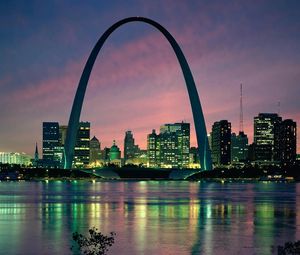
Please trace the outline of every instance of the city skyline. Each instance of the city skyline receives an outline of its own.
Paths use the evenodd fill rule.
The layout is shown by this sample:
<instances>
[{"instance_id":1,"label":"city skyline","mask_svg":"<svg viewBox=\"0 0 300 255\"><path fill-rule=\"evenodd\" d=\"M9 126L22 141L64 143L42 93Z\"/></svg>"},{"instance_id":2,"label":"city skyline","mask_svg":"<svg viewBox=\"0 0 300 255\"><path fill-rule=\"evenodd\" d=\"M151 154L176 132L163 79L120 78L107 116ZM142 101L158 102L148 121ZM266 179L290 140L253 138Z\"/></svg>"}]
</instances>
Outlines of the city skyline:
<instances>
[{"instance_id":1,"label":"city skyline","mask_svg":"<svg viewBox=\"0 0 300 255\"><path fill-rule=\"evenodd\" d=\"M0 84L2 91L0 98L1 113L0 138L0 151L18 151L33 155L36 141L41 145L42 134L40 128L42 121L56 121L67 124L73 99L82 69L95 40L103 33L110 24L121 18L137 15L149 17L158 21L172 33L182 48L192 70L202 104L208 132L215 121L225 119L231 120L233 132L238 133L239 119L239 85L243 82L244 90L244 131L248 135L250 144L253 140L253 118L260 112L278 112L278 102L281 102L280 115L300 123L299 105L299 84L300 54L297 50L300 40L298 33L300 26L299 3L292 1L287 4L277 1L268 1L258 4L242 3L233 0L228 4L215 3L205 4L191 1L187 3L173 2L167 3L140 3L133 1L133 5L119 3L100 5L96 3L89 5L80 4L68 12L66 3L41 4L1 3L0 24L13 24L9 29L4 25L0 27L4 40L0 42L0 54L6 59L0 71ZM94 68L83 109L82 120L93 122L91 136L95 135L104 145L109 145L114 139L121 148L125 130L133 130L136 143L145 148L148 133L154 128L158 129L161 123L174 123L183 120L192 124L192 115L182 76L174 55L160 34L144 24L133 24L115 33L107 43ZM83 9L89 10L89 16L79 21L75 19ZM191 124L191 146L196 145L194 126ZM298 151L300 146L298 129L297 139Z\"/></svg>"}]
</instances>

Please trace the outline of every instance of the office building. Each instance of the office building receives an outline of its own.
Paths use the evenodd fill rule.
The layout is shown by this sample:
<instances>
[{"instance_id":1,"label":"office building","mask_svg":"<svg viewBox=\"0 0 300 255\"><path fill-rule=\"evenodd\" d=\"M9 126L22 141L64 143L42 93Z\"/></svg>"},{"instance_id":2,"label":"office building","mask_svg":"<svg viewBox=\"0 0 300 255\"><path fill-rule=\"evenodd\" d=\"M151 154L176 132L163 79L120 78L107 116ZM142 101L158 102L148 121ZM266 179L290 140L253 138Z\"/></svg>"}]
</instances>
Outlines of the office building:
<instances>
[{"instance_id":1,"label":"office building","mask_svg":"<svg viewBox=\"0 0 300 255\"><path fill-rule=\"evenodd\" d=\"M190 123L175 123L173 124L166 124L160 127L160 134L156 134L154 129L150 135L148 135L147 140L148 162L149 167L175 168L189 168L190 157L189 153L190 147Z\"/></svg>"},{"instance_id":2,"label":"office building","mask_svg":"<svg viewBox=\"0 0 300 255\"><path fill-rule=\"evenodd\" d=\"M98 139L94 136L90 141L90 165L97 165L97 162L99 162L101 158L101 145Z\"/></svg>"},{"instance_id":3,"label":"office building","mask_svg":"<svg viewBox=\"0 0 300 255\"><path fill-rule=\"evenodd\" d=\"M160 153L160 166L164 168L178 168L179 166L179 152L180 154L179 147L178 137L175 132L171 132L165 131L167 132L160 133L159 137L160 143L160 149L159 147Z\"/></svg>"},{"instance_id":4,"label":"office building","mask_svg":"<svg viewBox=\"0 0 300 255\"><path fill-rule=\"evenodd\" d=\"M213 165L216 167L222 166L230 164L231 160L231 123L226 120L220 120L222 121L215 122L212 127L211 138L211 145L212 157Z\"/></svg>"},{"instance_id":5,"label":"office building","mask_svg":"<svg viewBox=\"0 0 300 255\"><path fill-rule=\"evenodd\" d=\"M273 113L259 113L259 115L254 118L254 158L256 163L260 165L269 165L278 164L280 160L279 145L280 145L279 138L280 129L280 125L283 119L277 115L279 114Z\"/></svg>"},{"instance_id":6,"label":"office building","mask_svg":"<svg viewBox=\"0 0 300 255\"><path fill-rule=\"evenodd\" d=\"M43 122L43 163L45 166L52 167L59 167L61 159L61 151L59 143L59 126L58 122Z\"/></svg>"},{"instance_id":7,"label":"office building","mask_svg":"<svg viewBox=\"0 0 300 255\"><path fill-rule=\"evenodd\" d=\"M231 163L234 164L244 162L248 159L248 138L246 134L243 132L241 130L237 136L235 133L232 133L231 138Z\"/></svg>"},{"instance_id":8,"label":"office building","mask_svg":"<svg viewBox=\"0 0 300 255\"><path fill-rule=\"evenodd\" d=\"M124 141L124 160L126 164L126 161L135 157L136 149L137 151L137 146L135 146L132 131L128 130L130 131L126 131Z\"/></svg>"},{"instance_id":9,"label":"office building","mask_svg":"<svg viewBox=\"0 0 300 255\"><path fill-rule=\"evenodd\" d=\"M280 160L283 166L290 166L295 164L296 160L296 133L297 135L296 128L296 122L290 119L287 119L281 122L279 133L280 133L279 151L280 149Z\"/></svg>"},{"instance_id":10,"label":"office building","mask_svg":"<svg viewBox=\"0 0 300 255\"><path fill-rule=\"evenodd\" d=\"M90 122L80 122L79 125L77 133L76 142L74 152L74 157L73 166L76 168L83 168L88 166L89 165L90 153Z\"/></svg>"},{"instance_id":11,"label":"office building","mask_svg":"<svg viewBox=\"0 0 300 255\"><path fill-rule=\"evenodd\" d=\"M59 128L59 142L61 146L64 146L66 138L67 132L67 130L68 126L66 125L60 125Z\"/></svg>"},{"instance_id":12,"label":"office building","mask_svg":"<svg viewBox=\"0 0 300 255\"><path fill-rule=\"evenodd\" d=\"M160 127L160 159L162 166L168 167L179 168L188 168L189 166L190 139L190 124L188 123L180 122L182 123L166 124Z\"/></svg>"},{"instance_id":13,"label":"office building","mask_svg":"<svg viewBox=\"0 0 300 255\"><path fill-rule=\"evenodd\" d=\"M199 169L200 167L200 161L198 148L194 147L192 147L190 148L189 159L189 168L195 169Z\"/></svg>"},{"instance_id":14,"label":"office building","mask_svg":"<svg viewBox=\"0 0 300 255\"><path fill-rule=\"evenodd\" d=\"M153 129L151 134L148 134L147 139L147 151L148 163L148 167L160 167L160 146L159 135L157 134L156 133L155 129Z\"/></svg>"}]
</instances>

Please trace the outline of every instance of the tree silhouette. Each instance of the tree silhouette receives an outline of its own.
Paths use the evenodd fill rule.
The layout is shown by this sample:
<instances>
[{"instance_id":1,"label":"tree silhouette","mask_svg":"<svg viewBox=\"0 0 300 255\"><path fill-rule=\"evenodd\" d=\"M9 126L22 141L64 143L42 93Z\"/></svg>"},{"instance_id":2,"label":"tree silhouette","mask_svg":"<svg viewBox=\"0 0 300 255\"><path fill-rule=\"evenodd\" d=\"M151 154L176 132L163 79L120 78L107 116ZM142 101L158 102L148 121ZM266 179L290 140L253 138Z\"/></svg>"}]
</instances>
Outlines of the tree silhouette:
<instances>
[{"instance_id":1,"label":"tree silhouette","mask_svg":"<svg viewBox=\"0 0 300 255\"><path fill-rule=\"evenodd\" d=\"M77 245L71 247L71 250L74 250L78 248L81 253L81 254L88 255L105 255L109 248L110 247L112 246L114 242L114 238L116 234L115 232L111 232L109 236L103 235L100 231L99 233L97 228L93 227L93 228L89 229L89 236L85 236L77 232L74 232L72 236L73 240L75 241Z\"/></svg>"}]
</instances>

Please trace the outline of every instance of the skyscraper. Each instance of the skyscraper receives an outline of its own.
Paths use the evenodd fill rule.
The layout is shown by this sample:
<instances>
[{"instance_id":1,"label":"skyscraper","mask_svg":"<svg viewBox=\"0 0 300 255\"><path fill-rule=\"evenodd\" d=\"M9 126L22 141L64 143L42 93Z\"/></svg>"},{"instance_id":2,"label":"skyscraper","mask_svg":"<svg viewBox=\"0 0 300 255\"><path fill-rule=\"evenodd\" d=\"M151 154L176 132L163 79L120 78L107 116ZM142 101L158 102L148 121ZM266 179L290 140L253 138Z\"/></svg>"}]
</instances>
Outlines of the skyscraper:
<instances>
[{"instance_id":1,"label":"skyscraper","mask_svg":"<svg viewBox=\"0 0 300 255\"><path fill-rule=\"evenodd\" d=\"M134 158L136 149L136 147L134 143L134 139L133 136L132 131L128 130L127 132L126 130L124 141L124 156L125 164L127 160L130 159Z\"/></svg>"},{"instance_id":2,"label":"skyscraper","mask_svg":"<svg viewBox=\"0 0 300 255\"><path fill-rule=\"evenodd\" d=\"M78 127L76 142L74 152L74 167L79 168L85 167L89 165L90 149L90 122L80 122L79 125L79 129Z\"/></svg>"},{"instance_id":3,"label":"skyscraper","mask_svg":"<svg viewBox=\"0 0 300 255\"><path fill-rule=\"evenodd\" d=\"M296 122L290 119L286 119L281 123L280 128L280 141L279 145L280 151L280 158L281 162L284 166L288 166L293 165L296 161Z\"/></svg>"},{"instance_id":4,"label":"skyscraper","mask_svg":"<svg viewBox=\"0 0 300 255\"><path fill-rule=\"evenodd\" d=\"M95 165L101 158L101 145L98 139L94 136L90 141L90 164L94 164Z\"/></svg>"},{"instance_id":5,"label":"skyscraper","mask_svg":"<svg viewBox=\"0 0 300 255\"><path fill-rule=\"evenodd\" d=\"M59 128L59 141L61 146L63 147L65 143L66 137L68 126L66 125L60 125Z\"/></svg>"},{"instance_id":6,"label":"skyscraper","mask_svg":"<svg viewBox=\"0 0 300 255\"><path fill-rule=\"evenodd\" d=\"M160 151L161 163L170 166L177 168L188 168L189 166L190 139L190 124L188 123L180 122L182 123L166 124L160 127Z\"/></svg>"},{"instance_id":7,"label":"skyscraper","mask_svg":"<svg viewBox=\"0 0 300 255\"><path fill-rule=\"evenodd\" d=\"M43 122L43 164L50 167L58 167L60 164L60 156L59 135L59 126L58 122Z\"/></svg>"},{"instance_id":8,"label":"skyscraper","mask_svg":"<svg viewBox=\"0 0 300 255\"><path fill-rule=\"evenodd\" d=\"M241 130L237 136L235 133L232 133L231 138L231 162L234 163L244 162L247 160L248 156L248 138L246 134L244 134Z\"/></svg>"},{"instance_id":9,"label":"skyscraper","mask_svg":"<svg viewBox=\"0 0 300 255\"><path fill-rule=\"evenodd\" d=\"M189 161L190 139L190 123L175 123L173 124L166 124L161 126L159 135L156 134L154 129L148 136L147 142L148 157L149 167L185 168L189 168Z\"/></svg>"},{"instance_id":10,"label":"skyscraper","mask_svg":"<svg viewBox=\"0 0 300 255\"><path fill-rule=\"evenodd\" d=\"M151 134L148 134L147 139L147 149L148 163L148 167L159 167L160 165L160 148L159 135L157 135L155 129L153 129Z\"/></svg>"},{"instance_id":11,"label":"skyscraper","mask_svg":"<svg viewBox=\"0 0 300 255\"><path fill-rule=\"evenodd\" d=\"M160 163L161 167L166 168L178 168L181 163L182 162L179 163L180 152L179 149L179 140L177 135L175 132L163 131L163 133L160 133L159 137L160 143Z\"/></svg>"},{"instance_id":12,"label":"skyscraper","mask_svg":"<svg viewBox=\"0 0 300 255\"><path fill-rule=\"evenodd\" d=\"M231 123L226 120L220 120L222 121L215 122L212 127L211 137L212 151L212 159L214 166L217 166L226 165L230 164L231 158Z\"/></svg>"},{"instance_id":13,"label":"skyscraper","mask_svg":"<svg viewBox=\"0 0 300 255\"><path fill-rule=\"evenodd\" d=\"M198 148L194 147L191 147L190 150L190 157L189 161L190 159L189 166L190 168L194 168L199 169L200 167L200 161L199 157Z\"/></svg>"},{"instance_id":14,"label":"skyscraper","mask_svg":"<svg viewBox=\"0 0 300 255\"><path fill-rule=\"evenodd\" d=\"M256 164L278 164L280 159L279 152L280 148L279 147L280 143L279 139L280 131L280 124L283 119L277 115L279 114L273 113L258 113L260 114L254 118L254 156Z\"/></svg>"}]
</instances>

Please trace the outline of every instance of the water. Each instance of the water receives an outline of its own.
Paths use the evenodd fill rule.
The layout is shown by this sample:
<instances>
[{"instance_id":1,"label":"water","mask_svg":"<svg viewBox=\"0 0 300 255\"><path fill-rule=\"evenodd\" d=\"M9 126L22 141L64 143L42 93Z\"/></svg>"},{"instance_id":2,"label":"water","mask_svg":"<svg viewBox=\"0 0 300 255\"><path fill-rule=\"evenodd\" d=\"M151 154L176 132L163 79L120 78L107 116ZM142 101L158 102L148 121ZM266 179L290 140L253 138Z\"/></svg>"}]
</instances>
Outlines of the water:
<instances>
[{"instance_id":1,"label":"water","mask_svg":"<svg viewBox=\"0 0 300 255\"><path fill-rule=\"evenodd\" d=\"M168 181L92 182L84 181L62 182L57 180L47 182L0 182L0 254L50 254L73 254L70 250L72 243L72 233L76 231L86 234L88 229L94 226L98 228L102 233L107 234L112 231L116 232L115 243L110 250L109 254L165 254L271 254L271 247L300 239L300 184L270 183L207 183Z\"/></svg>"}]
</instances>

